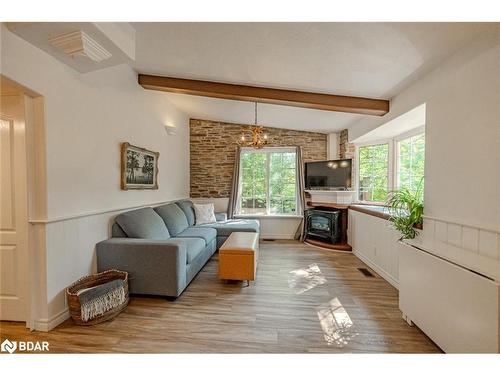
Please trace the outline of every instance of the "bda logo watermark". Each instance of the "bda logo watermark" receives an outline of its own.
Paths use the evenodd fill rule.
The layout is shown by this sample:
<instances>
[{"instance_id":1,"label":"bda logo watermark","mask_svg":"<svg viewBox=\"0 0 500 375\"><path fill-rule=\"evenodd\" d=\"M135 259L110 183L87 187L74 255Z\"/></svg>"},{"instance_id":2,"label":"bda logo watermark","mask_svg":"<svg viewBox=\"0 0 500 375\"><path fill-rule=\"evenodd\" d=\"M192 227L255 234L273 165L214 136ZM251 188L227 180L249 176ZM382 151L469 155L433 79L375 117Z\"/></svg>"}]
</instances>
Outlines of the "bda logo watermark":
<instances>
[{"instance_id":1,"label":"bda logo watermark","mask_svg":"<svg viewBox=\"0 0 500 375\"><path fill-rule=\"evenodd\" d=\"M12 341L5 339L0 346L1 352L7 352L11 354L17 350L19 352L36 351L34 352L43 351L49 351L49 343L46 341L39 342L39 341L34 342L30 341Z\"/></svg>"},{"instance_id":2,"label":"bda logo watermark","mask_svg":"<svg viewBox=\"0 0 500 375\"><path fill-rule=\"evenodd\" d=\"M17 346L17 342L11 342L10 340L6 339L2 342L2 343L0 347L1 352L8 352L11 354L16 350Z\"/></svg>"}]
</instances>

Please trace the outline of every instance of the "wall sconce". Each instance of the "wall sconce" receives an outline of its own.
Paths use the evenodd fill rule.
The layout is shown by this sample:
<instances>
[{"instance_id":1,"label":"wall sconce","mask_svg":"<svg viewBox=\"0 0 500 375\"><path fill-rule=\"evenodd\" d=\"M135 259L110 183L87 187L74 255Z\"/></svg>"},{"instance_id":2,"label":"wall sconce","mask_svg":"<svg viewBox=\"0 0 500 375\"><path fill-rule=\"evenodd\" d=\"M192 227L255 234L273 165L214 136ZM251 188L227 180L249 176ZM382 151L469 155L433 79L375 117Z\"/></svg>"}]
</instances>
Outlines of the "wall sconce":
<instances>
[{"instance_id":1,"label":"wall sconce","mask_svg":"<svg viewBox=\"0 0 500 375\"><path fill-rule=\"evenodd\" d=\"M168 135L176 135L177 131L177 130L176 126L170 125L165 125L165 129Z\"/></svg>"}]
</instances>

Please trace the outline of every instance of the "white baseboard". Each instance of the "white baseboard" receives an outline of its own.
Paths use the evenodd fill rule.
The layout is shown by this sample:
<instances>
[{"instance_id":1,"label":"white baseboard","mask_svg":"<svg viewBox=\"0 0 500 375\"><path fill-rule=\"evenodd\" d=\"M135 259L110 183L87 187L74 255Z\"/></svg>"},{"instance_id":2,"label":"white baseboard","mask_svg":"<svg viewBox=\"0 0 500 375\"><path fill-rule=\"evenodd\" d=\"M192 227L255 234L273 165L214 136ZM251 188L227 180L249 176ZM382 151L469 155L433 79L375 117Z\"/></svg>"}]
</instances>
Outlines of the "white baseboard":
<instances>
[{"instance_id":1,"label":"white baseboard","mask_svg":"<svg viewBox=\"0 0 500 375\"><path fill-rule=\"evenodd\" d=\"M357 257L375 271L383 278L387 281L394 287L399 290L399 281L392 276L384 270L374 263L364 255L358 252L354 249L352 251L355 256Z\"/></svg>"},{"instance_id":2,"label":"white baseboard","mask_svg":"<svg viewBox=\"0 0 500 375\"><path fill-rule=\"evenodd\" d=\"M67 308L62 311L58 313L47 319L39 319L35 320L34 330L40 331L47 332L53 329L65 321L70 318L69 310Z\"/></svg>"},{"instance_id":3,"label":"white baseboard","mask_svg":"<svg viewBox=\"0 0 500 375\"><path fill-rule=\"evenodd\" d=\"M294 235L286 234L268 234L260 233L260 239L277 239L292 240L294 239Z\"/></svg>"}]
</instances>

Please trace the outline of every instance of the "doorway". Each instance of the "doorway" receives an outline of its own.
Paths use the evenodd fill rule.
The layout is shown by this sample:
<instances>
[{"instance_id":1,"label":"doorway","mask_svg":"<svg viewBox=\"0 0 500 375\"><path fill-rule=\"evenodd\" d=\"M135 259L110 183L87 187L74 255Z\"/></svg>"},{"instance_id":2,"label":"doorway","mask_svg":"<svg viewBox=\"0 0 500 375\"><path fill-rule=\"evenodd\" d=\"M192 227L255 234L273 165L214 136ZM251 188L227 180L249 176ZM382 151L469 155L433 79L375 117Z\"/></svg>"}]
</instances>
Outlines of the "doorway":
<instances>
[{"instance_id":1,"label":"doorway","mask_svg":"<svg viewBox=\"0 0 500 375\"><path fill-rule=\"evenodd\" d=\"M27 248L28 224L27 201L27 170L26 166L25 105L24 96L13 87L6 88L3 84L0 101L0 276L0 320L27 321Z\"/></svg>"},{"instance_id":2,"label":"doorway","mask_svg":"<svg viewBox=\"0 0 500 375\"><path fill-rule=\"evenodd\" d=\"M34 108L37 98L43 106L43 99L32 91L0 75L0 320L27 322L27 327L32 327L33 320L34 298L40 291L30 289L34 275L40 271L34 267L34 256L30 250L36 245L36 241L31 241L30 216L36 211L40 211L34 206L40 206L35 180L37 164L44 163L44 153L35 157L36 149L35 145L43 142L43 138L35 140L35 129L41 119L36 120ZM35 163L36 158L42 160Z\"/></svg>"}]
</instances>

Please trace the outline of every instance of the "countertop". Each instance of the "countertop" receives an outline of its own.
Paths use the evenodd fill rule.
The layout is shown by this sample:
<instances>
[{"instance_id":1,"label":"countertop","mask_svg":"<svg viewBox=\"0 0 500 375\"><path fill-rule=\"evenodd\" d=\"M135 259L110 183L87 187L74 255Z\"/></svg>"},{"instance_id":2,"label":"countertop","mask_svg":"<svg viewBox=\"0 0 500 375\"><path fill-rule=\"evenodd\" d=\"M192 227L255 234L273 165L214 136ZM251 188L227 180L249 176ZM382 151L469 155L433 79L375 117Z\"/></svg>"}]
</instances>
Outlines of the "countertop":
<instances>
[{"instance_id":1,"label":"countertop","mask_svg":"<svg viewBox=\"0 0 500 375\"><path fill-rule=\"evenodd\" d=\"M350 209L364 213L381 218L387 220L390 218L389 208L386 206L380 205L358 204L353 204L349 205L349 209Z\"/></svg>"}]
</instances>

